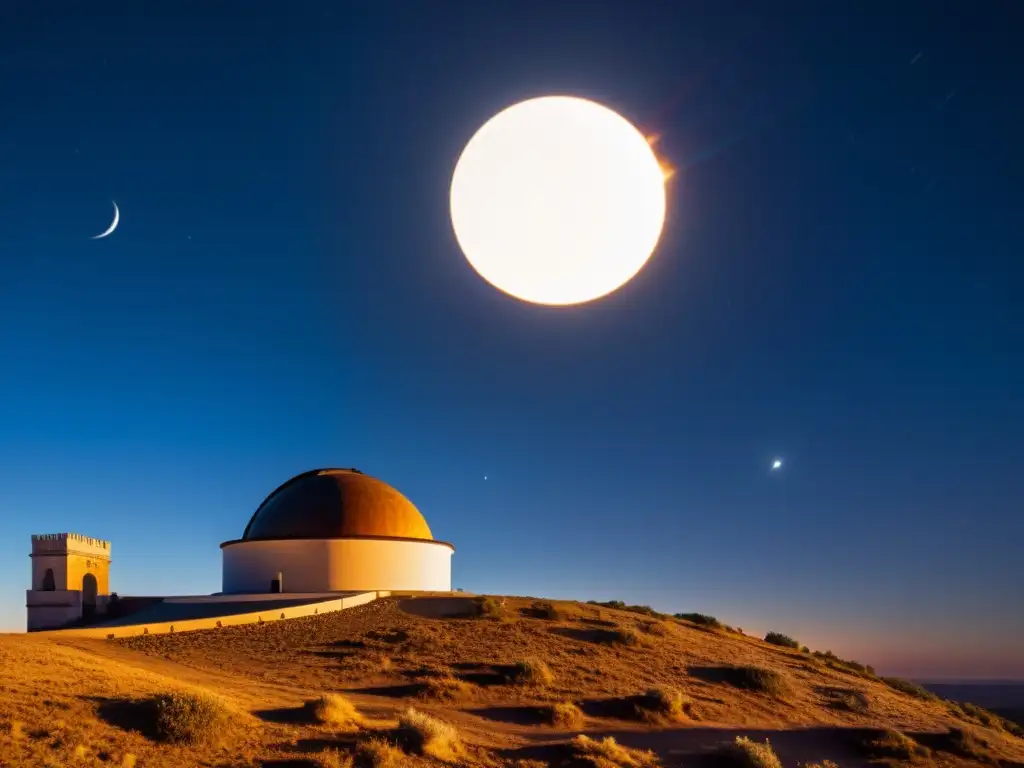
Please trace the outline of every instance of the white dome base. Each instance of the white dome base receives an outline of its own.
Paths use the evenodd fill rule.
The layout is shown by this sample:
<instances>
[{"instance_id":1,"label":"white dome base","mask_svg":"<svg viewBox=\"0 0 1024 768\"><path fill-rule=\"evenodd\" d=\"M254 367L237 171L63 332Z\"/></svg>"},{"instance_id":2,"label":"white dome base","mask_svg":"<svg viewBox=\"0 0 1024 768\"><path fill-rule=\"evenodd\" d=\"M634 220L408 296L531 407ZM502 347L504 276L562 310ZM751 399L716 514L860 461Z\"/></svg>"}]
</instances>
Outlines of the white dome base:
<instances>
[{"instance_id":1,"label":"white dome base","mask_svg":"<svg viewBox=\"0 0 1024 768\"><path fill-rule=\"evenodd\" d=\"M371 538L360 538L251 540L222 544L223 560L222 592L227 593L269 593L274 580L282 574L281 593L308 593L344 591L450 591L452 547L446 543L428 540Z\"/></svg>"}]
</instances>

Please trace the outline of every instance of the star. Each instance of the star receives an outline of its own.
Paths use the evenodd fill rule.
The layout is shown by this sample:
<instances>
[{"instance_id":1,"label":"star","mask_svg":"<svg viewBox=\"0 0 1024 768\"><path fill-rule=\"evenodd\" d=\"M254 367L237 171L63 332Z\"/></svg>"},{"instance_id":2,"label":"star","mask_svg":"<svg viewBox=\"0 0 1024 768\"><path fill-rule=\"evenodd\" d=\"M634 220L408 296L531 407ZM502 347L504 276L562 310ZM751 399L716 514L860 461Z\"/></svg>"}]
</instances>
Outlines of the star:
<instances>
[{"instance_id":1,"label":"star","mask_svg":"<svg viewBox=\"0 0 1024 768\"><path fill-rule=\"evenodd\" d=\"M779 470L782 466L783 462L781 458L775 458L772 463L771 470L775 471Z\"/></svg>"}]
</instances>

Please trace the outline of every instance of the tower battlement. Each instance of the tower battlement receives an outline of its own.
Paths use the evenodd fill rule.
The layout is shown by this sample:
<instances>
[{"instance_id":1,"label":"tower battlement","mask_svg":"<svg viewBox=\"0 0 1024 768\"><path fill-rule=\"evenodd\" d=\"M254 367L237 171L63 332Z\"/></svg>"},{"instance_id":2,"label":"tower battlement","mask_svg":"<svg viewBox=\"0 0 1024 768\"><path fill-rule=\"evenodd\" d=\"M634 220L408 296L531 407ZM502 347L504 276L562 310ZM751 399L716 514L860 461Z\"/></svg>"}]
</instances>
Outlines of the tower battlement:
<instances>
[{"instance_id":1,"label":"tower battlement","mask_svg":"<svg viewBox=\"0 0 1024 768\"><path fill-rule=\"evenodd\" d=\"M111 542L75 533L56 533L52 534L32 534L32 556L63 554L74 552L91 555L95 557L109 559Z\"/></svg>"}]
</instances>

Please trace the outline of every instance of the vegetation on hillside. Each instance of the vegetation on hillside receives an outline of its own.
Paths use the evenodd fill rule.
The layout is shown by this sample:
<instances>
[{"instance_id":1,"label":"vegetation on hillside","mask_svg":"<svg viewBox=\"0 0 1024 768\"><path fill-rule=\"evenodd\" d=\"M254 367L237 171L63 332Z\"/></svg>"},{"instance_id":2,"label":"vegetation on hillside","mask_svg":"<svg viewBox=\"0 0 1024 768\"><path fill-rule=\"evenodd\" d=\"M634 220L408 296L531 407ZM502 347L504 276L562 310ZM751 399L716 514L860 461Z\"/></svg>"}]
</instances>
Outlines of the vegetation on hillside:
<instances>
[{"instance_id":1,"label":"vegetation on hillside","mask_svg":"<svg viewBox=\"0 0 1024 768\"><path fill-rule=\"evenodd\" d=\"M446 765L473 768L652 768L714 759L745 768L852 768L846 734L867 734L859 744L866 761L923 768L976 768L1024 763L1024 742L1017 726L984 708L947 702L905 680L876 677L871 669L826 652L812 654L793 643L761 640L730 630L711 617L694 614L667 617L644 606L468 597L388 599L338 613L189 633L143 636L112 642L0 636L0 766L15 768L46 766L156 768L196 764L330 768L397 768Z\"/></svg>"}]
</instances>

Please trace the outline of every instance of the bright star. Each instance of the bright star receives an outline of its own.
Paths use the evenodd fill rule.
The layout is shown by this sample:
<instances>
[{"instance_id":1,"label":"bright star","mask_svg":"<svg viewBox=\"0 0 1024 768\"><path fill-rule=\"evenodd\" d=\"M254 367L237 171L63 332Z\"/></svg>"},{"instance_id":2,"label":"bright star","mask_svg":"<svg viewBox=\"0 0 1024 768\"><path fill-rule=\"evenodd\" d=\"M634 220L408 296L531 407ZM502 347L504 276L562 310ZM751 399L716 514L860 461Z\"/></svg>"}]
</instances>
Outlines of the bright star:
<instances>
[{"instance_id":1,"label":"bright star","mask_svg":"<svg viewBox=\"0 0 1024 768\"><path fill-rule=\"evenodd\" d=\"M773 460L771 470L775 471L779 470L782 466L783 462L781 458L777 458Z\"/></svg>"}]
</instances>

